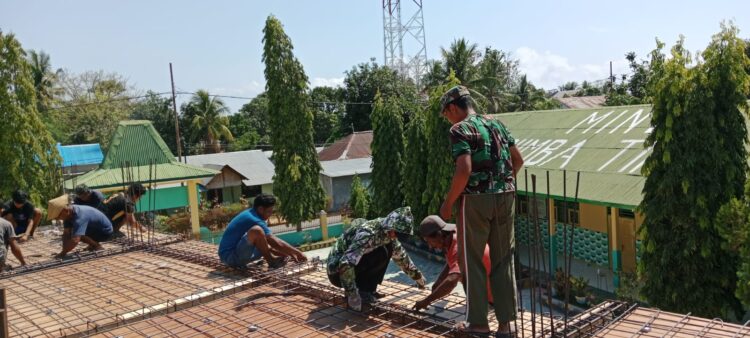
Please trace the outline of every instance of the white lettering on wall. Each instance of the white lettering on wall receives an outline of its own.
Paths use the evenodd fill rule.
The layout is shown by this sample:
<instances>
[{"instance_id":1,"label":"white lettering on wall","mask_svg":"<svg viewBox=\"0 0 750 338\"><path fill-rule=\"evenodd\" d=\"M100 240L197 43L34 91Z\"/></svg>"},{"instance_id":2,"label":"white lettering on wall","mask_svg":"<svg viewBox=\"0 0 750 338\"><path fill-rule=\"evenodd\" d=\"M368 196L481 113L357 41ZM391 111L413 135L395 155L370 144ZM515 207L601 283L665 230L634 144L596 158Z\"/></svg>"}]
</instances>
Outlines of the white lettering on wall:
<instances>
[{"instance_id":1,"label":"white lettering on wall","mask_svg":"<svg viewBox=\"0 0 750 338\"><path fill-rule=\"evenodd\" d=\"M630 148L637 144L642 143L645 141L643 140L622 140L621 143L623 143L627 144L624 148L619 151L616 155L609 160L596 171L600 171L602 170L608 166L613 162L616 160Z\"/></svg>"},{"instance_id":2,"label":"white lettering on wall","mask_svg":"<svg viewBox=\"0 0 750 338\"><path fill-rule=\"evenodd\" d=\"M598 112L594 112L588 117L584 119L574 126L567 131L566 134L570 133L582 124L586 123L589 127L581 133L585 133L589 130L595 126L600 122L610 116L614 111L611 111L598 118Z\"/></svg>"},{"instance_id":3,"label":"white lettering on wall","mask_svg":"<svg viewBox=\"0 0 750 338\"><path fill-rule=\"evenodd\" d=\"M564 139L558 139L553 141L544 147L539 150L536 154L530 156L525 162L529 165L535 165L543 161L555 151L562 147L568 141Z\"/></svg>"}]
</instances>

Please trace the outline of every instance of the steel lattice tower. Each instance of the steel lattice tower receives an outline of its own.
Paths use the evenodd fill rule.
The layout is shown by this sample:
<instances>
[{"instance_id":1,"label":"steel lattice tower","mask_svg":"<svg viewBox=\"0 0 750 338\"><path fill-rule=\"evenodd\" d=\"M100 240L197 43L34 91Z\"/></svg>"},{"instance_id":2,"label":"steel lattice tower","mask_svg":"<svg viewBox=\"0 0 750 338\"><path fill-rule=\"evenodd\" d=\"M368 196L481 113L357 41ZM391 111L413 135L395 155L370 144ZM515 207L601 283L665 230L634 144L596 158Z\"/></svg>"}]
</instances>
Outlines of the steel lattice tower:
<instances>
[{"instance_id":1,"label":"steel lattice tower","mask_svg":"<svg viewBox=\"0 0 750 338\"><path fill-rule=\"evenodd\" d=\"M422 0L411 0L415 6L412 14L406 22L402 24L402 2L398 0L383 0L384 61L385 65L394 69L403 76L413 79L418 87L422 77L425 72L427 59L423 13L422 8ZM409 9L412 9L411 3L407 1ZM404 55L406 43L406 56Z\"/></svg>"}]
</instances>

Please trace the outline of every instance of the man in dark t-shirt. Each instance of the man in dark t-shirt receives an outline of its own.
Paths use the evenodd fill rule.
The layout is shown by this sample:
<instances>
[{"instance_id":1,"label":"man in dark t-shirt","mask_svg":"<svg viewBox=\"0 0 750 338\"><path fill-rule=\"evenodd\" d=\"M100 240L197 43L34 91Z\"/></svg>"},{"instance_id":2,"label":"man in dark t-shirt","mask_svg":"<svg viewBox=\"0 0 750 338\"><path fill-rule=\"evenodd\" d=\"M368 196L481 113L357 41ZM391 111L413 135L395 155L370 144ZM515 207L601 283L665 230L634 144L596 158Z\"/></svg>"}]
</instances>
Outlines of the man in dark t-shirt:
<instances>
[{"instance_id":1,"label":"man in dark t-shirt","mask_svg":"<svg viewBox=\"0 0 750 338\"><path fill-rule=\"evenodd\" d=\"M73 203L77 205L86 205L97 209L102 210L103 206L102 205L105 199L104 195L100 191L96 190L92 190L85 185L80 185L75 188L74 193L75 197Z\"/></svg>"},{"instance_id":2,"label":"man in dark t-shirt","mask_svg":"<svg viewBox=\"0 0 750 338\"><path fill-rule=\"evenodd\" d=\"M115 232L119 232L121 227L126 224L143 231L143 228L135 218L136 209L135 205L140 198L145 194L146 190L144 186L137 183L135 183L130 185L124 193L117 193L112 195L103 202L103 207L101 209L109 219L113 226Z\"/></svg>"},{"instance_id":3,"label":"man in dark t-shirt","mask_svg":"<svg viewBox=\"0 0 750 338\"><path fill-rule=\"evenodd\" d=\"M49 201L48 208L48 216L51 220L55 219L62 220L64 225L62 249L57 257L62 258L76 247L80 241L88 244L87 250L93 251L102 249L100 242L109 241L113 234L113 228L111 223L107 217L100 211L92 207L81 205L70 205L67 194L59 197Z\"/></svg>"},{"instance_id":4,"label":"man in dark t-shirt","mask_svg":"<svg viewBox=\"0 0 750 338\"><path fill-rule=\"evenodd\" d=\"M2 216L13 225L15 233L17 234L19 242L24 242L33 236L37 226L41 220L42 212L28 201L28 195L25 191L17 190L12 193L12 200L3 206Z\"/></svg>"}]
</instances>

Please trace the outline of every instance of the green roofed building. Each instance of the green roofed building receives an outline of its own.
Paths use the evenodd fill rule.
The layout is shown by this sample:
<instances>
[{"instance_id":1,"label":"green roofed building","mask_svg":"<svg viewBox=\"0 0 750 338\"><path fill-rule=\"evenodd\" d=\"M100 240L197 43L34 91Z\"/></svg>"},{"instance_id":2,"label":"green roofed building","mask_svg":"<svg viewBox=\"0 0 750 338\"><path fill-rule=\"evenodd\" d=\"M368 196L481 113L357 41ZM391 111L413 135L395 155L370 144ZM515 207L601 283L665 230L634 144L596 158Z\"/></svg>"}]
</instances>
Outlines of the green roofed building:
<instances>
[{"instance_id":1,"label":"green roofed building","mask_svg":"<svg viewBox=\"0 0 750 338\"><path fill-rule=\"evenodd\" d=\"M641 176L641 167L651 151L643 146L650 131L651 105L601 107L590 109L556 110L511 113L494 116L509 127L525 160L524 170L518 176L519 204L519 215L516 228L518 242L529 244L532 234L530 221L526 217L532 210L531 201L523 197L531 195L532 187L531 175L536 175L537 209L543 225L542 235L546 249L559 253L563 252L563 231L574 232L573 256L590 264L609 268L615 273L614 284L619 284L617 271L635 271L639 242L637 231L644 217L634 211L641 201L645 177ZM550 258L551 272L557 265L557 254L551 254ZM577 173L580 173L577 204L575 200ZM562 178L567 170L566 181ZM575 228L564 225L575 224Z\"/></svg>"},{"instance_id":2,"label":"green roofed building","mask_svg":"<svg viewBox=\"0 0 750 338\"><path fill-rule=\"evenodd\" d=\"M122 190L133 182L139 182L145 185L172 186L168 188L156 189L143 196L138 204L139 211L166 209L189 205L191 210L191 221L194 235L199 235L197 184L203 179L215 176L219 171L178 162L156 130L149 121L132 120L121 122L112 137L109 148L103 162L98 168L73 179L65 180L65 190L71 190L77 185L84 184L88 187L106 192ZM186 182L186 186L178 185ZM152 202L151 195L156 199Z\"/></svg>"}]
</instances>

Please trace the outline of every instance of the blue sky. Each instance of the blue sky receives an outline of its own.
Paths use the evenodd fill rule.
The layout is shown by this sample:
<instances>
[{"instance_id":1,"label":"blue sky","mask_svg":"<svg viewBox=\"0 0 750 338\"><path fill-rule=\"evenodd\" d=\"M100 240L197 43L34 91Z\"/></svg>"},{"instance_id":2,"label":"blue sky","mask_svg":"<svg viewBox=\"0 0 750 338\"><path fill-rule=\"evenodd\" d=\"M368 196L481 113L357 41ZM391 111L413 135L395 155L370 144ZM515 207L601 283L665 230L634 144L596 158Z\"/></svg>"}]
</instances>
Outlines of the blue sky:
<instances>
[{"instance_id":1,"label":"blue sky","mask_svg":"<svg viewBox=\"0 0 750 338\"><path fill-rule=\"evenodd\" d=\"M173 62L178 90L191 91L206 89L213 93L242 96L254 96L263 90L262 30L266 16L273 13L282 21L295 46L295 53L304 66L312 85L340 85L346 70L373 57L382 64L383 54L382 13L380 0L254 1L117 1L95 0L46 1L36 0L0 0L0 30L15 33L25 48L44 50L51 55L53 66L76 72L99 69L124 75L139 90L170 91L168 63ZM732 20L740 27L742 37L750 38L750 1L639 1L448 1L428 0L423 3L428 58L439 58L440 47L446 47L456 38L464 37L482 47L489 45L513 53L532 82L548 89L567 81L595 80L607 77L609 60L615 61L615 73L624 72L626 67L623 55L630 50L644 57L654 46L656 36L670 45L682 34L686 36L686 45L692 52L704 48L723 20ZM226 100L236 110L244 100ZM408 14L411 1L404 0L404 15Z\"/></svg>"}]
</instances>

